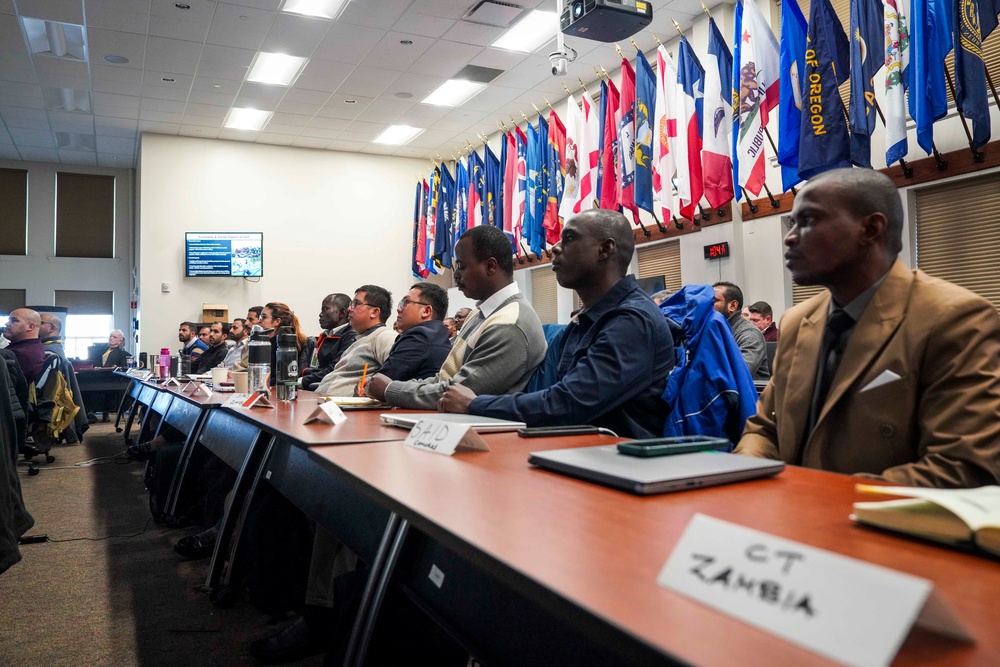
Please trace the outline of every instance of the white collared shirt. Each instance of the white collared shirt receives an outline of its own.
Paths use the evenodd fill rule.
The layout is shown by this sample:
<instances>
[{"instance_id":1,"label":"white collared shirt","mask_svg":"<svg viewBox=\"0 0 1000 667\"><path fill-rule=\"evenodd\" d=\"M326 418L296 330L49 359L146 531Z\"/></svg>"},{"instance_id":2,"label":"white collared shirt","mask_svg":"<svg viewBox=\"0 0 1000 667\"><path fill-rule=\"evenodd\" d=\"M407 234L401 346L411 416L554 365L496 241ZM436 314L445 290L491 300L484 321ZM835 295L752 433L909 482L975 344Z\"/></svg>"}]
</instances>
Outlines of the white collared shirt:
<instances>
[{"instance_id":1,"label":"white collared shirt","mask_svg":"<svg viewBox=\"0 0 1000 667\"><path fill-rule=\"evenodd\" d=\"M482 314L484 318L490 317L499 307L503 303L512 296L516 295L520 292L519 287L516 281L512 281L510 284L502 288L486 299L478 303L477 307Z\"/></svg>"}]
</instances>

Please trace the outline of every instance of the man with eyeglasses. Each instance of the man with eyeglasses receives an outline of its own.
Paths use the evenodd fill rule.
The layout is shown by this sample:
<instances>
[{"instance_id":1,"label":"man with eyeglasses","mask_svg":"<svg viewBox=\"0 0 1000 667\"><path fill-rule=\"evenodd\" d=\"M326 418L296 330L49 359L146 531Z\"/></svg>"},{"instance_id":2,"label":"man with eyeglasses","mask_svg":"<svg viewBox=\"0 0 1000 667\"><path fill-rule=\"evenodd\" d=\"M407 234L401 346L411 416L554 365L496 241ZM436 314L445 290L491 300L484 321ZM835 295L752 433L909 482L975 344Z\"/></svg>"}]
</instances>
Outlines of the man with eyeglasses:
<instances>
[{"instance_id":1,"label":"man with eyeglasses","mask_svg":"<svg viewBox=\"0 0 1000 667\"><path fill-rule=\"evenodd\" d=\"M416 283L397 305L397 322L399 334L379 372L384 376L399 380L428 378L435 375L451 351L450 331L442 322L448 306L447 292L432 283Z\"/></svg>"},{"instance_id":2,"label":"man with eyeglasses","mask_svg":"<svg viewBox=\"0 0 1000 667\"><path fill-rule=\"evenodd\" d=\"M509 241L503 231L489 226L479 226L468 230L459 240L454 250L454 276L456 284L465 296L477 300L478 308L470 313L454 342L451 352L435 375L426 379L406 382L392 381L383 374L375 375L366 390L367 395L397 406L413 409L437 409L439 400L447 388L453 385L463 385L478 393L501 394L523 390L534 370L544 358L547 347L539 318L513 279L513 258Z\"/></svg>"}]
</instances>

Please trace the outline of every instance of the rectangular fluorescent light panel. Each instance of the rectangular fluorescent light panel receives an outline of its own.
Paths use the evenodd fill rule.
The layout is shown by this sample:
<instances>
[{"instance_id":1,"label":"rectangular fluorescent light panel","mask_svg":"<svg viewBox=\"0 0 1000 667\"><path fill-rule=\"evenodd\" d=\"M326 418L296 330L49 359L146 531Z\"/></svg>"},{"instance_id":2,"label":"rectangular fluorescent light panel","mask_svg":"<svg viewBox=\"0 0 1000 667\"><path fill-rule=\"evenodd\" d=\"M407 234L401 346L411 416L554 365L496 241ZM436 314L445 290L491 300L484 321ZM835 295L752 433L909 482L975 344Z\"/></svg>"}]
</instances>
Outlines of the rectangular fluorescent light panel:
<instances>
[{"instance_id":1,"label":"rectangular fluorescent light panel","mask_svg":"<svg viewBox=\"0 0 1000 667\"><path fill-rule=\"evenodd\" d=\"M392 125L385 130L374 139L374 143L397 145L404 145L424 131L424 129L401 125Z\"/></svg>"},{"instance_id":2,"label":"rectangular fluorescent light panel","mask_svg":"<svg viewBox=\"0 0 1000 667\"><path fill-rule=\"evenodd\" d=\"M82 25L58 22L26 17L22 17L21 21L26 35L31 53L58 58L84 62L88 61L87 50L87 39L85 29Z\"/></svg>"},{"instance_id":3,"label":"rectangular fluorescent light panel","mask_svg":"<svg viewBox=\"0 0 1000 667\"><path fill-rule=\"evenodd\" d=\"M247 80L253 82L285 86L289 86L295 80L308 60L304 58L274 53L260 52L250 70Z\"/></svg>"},{"instance_id":4,"label":"rectangular fluorescent light panel","mask_svg":"<svg viewBox=\"0 0 1000 667\"><path fill-rule=\"evenodd\" d=\"M285 12L320 18L337 19L346 7L349 0L286 0L282 11Z\"/></svg>"},{"instance_id":5,"label":"rectangular fluorescent light panel","mask_svg":"<svg viewBox=\"0 0 1000 667\"><path fill-rule=\"evenodd\" d=\"M429 94L421 103L439 106L456 107L464 103L486 87L485 83L456 79L450 79Z\"/></svg>"},{"instance_id":6,"label":"rectangular fluorescent light panel","mask_svg":"<svg viewBox=\"0 0 1000 667\"><path fill-rule=\"evenodd\" d=\"M266 125L273 112L246 108L234 108L230 109L225 121L224 127L231 129L259 131Z\"/></svg>"},{"instance_id":7,"label":"rectangular fluorescent light panel","mask_svg":"<svg viewBox=\"0 0 1000 667\"><path fill-rule=\"evenodd\" d=\"M559 29L558 18L555 12L533 10L504 33L501 37L491 44L492 47L507 50L529 53L534 51L543 44L555 38Z\"/></svg>"}]
</instances>

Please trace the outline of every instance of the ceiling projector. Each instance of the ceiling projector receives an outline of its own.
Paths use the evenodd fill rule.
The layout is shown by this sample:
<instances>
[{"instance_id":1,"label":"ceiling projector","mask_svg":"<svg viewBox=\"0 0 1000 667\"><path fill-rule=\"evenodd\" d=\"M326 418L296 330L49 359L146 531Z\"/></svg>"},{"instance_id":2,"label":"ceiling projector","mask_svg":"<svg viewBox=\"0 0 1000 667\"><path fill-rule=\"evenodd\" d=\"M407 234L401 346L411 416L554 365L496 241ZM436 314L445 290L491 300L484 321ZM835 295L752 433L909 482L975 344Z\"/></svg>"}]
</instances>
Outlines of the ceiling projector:
<instances>
[{"instance_id":1,"label":"ceiling projector","mask_svg":"<svg viewBox=\"0 0 1000 667\"><path fill-rule=\"evenodd\" d=\"M563 9L560 18L560 29L563 34L604 42L615 42L632 36L650 24L653 16L651 2L642 0L574 0Z\"/></svg>"}]
</instances>

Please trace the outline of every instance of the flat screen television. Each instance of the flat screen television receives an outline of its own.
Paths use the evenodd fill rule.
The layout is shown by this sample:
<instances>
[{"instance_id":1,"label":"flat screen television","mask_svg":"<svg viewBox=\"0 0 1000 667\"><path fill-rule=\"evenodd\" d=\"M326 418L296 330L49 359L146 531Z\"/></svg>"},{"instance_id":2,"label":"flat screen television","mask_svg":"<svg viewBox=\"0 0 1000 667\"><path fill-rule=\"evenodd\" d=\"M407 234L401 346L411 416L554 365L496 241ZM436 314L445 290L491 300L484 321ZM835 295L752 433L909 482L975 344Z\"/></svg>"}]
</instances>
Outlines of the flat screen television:
<instances>
[{"instance_id":1,"label":"flat screen television","mask_svg":"<svg viewBox=\"0 0 1000 667\"><path fill-rule=\"evenodd\" d=\"M187 277L213 276L232 277L259 277L263 275L262 266L262 232L186 232L185 237L185 264Z\"/></svg>"}]
</instances>

